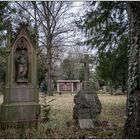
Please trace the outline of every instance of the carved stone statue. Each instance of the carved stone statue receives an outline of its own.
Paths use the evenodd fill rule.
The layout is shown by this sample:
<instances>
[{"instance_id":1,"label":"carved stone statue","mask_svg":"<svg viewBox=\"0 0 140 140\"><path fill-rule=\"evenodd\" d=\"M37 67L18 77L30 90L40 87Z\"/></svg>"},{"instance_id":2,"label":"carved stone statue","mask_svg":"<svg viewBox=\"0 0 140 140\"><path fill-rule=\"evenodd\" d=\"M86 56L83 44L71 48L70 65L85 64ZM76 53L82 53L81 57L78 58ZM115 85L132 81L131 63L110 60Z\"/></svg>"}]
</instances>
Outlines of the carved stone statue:
<instances>
[{"instance_id":1,"label":"carved stone statue","mask_svg":"<svg viewBox=\"0 0 140 140\"><path fill-rule=\"evenodd\" d=\"M15 62L16 60L16 72L17 70L16 75L16 81L19 82L28 82L28 57L27 53L28 55L27 50L26 48L21 46L20 48L17 48L16 53L17 53L16 58Z\"/></svg>"}]
</instances>

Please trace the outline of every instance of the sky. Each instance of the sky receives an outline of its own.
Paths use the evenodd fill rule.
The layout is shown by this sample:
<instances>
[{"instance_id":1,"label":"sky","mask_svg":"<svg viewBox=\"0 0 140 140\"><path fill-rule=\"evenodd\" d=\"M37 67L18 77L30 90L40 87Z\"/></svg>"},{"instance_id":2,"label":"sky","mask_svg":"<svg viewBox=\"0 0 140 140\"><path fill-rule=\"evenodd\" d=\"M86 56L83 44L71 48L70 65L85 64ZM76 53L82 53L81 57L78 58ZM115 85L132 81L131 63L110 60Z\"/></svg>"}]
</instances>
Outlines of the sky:
<instances>
[{"instance_id":1,"label":"sky","mask_svg":"<svg viewBox=\"0 0 140 140\"><path fill-rule=\"evenodd\" d=\"M76 20L77 20L83 15L84 15L86 9L83 9L82 4L83 6L84 2L73 2L73 6L69 11L69 12L73 12L76 16ZM78 45L76 46L76 45L72 47L70 47L66 52L65 58L66 56L67 58L67 52L68 54L70 48L71 51L74 51L75 49L75 47L78 47L76 48L81 50L81 52L95 55L96 54L96 50L87 50L88 47L85 45L78 46ZM77 30L79 29L77 28L74 34L73 38L70 39L73 41L73 42L75 41L79 41L77 40L81 41L83 41L87 38L85 38L85 35L81 30ZM72 17L70 20L74 20ZM73 34L72 32L71 34Z\"/></svg>"},{"instance_id":2,"label":"sky","mask_svg":"<svg viewBox=\"0 0 140 140\"><path fill-rule=\"evenodd\" d=\"M81 1L77 2L79 1L76 2L74 1L72 6L68 12L74 15L75 16L69 17L71 18L66 19L68 23L74 30L75 31L64 34L66 38L65 41L68 42L68 46L70 47L65 47L64 45L64 51L62 57L61 56L62 62L69 54L70 53L76 53L81 52L95 55L96 50L87 50L88 47L84 45L79 45L81 46L74 44L78 41L82 41L86 39L85 38L84 33L75 26L73 22L72 24L70 23L74 20L78 20L85 12L85 9L83 9L82 4L85 3ZM18 17L15 15L14 14L12 18L15 17L15 21L13 25L16 27L17 27L18 22L21 22L21 20L16 18ZM30 10L29 8L29 13L30 11L33 15L33 10ZM21 19L24 20L26 19ZM13 6L15 6L14 4ZM59 63L61 63L60 61ZM70 36L72 37L69 37Z\"/></svg>"}]
</instances>

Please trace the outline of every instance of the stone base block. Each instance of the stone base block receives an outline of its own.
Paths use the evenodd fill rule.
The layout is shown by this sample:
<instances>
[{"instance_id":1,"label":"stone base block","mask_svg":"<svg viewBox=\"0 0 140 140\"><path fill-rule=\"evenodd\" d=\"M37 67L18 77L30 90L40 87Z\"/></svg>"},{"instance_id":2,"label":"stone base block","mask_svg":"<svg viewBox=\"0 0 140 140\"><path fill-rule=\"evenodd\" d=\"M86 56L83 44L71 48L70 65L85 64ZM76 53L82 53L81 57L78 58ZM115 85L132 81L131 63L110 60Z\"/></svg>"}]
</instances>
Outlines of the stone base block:
<instances>
[{"instance_id":1,"label":"stone base block","mask_svg":"<svg viewBox=\"0 0 140 140\"><path fill-rule=\"evenodd\" d=\"M22 102L20 103L16 103L4 104L4 102L1 106L1 123L12 122L19 122L39 120L38 119L40 111L40 105L38 103L34 102Z\"/></svg>"},{"instance_id":2,"label":"stone base block","mask_svg":"<svg viewBox=\"0 0 140 140\"><path fill-rule=\"evenodd\" d=\"M93 122L92 119L79 119L78 122L79 120L79 125L81 129L87 129L94 128Z\"/></svg>"},{"instance_id":3,"label":"stone base block","mask_svg":"<svg viewBox=\"0 0 140 140\"><path fill-rule=\"evenodd\" d=\"M38 93L37 89L31 86L21 85L17 86L15 86L11 88L7 87L5 89L4 102L7 103L22 102L38 102Z\"/></svg>"}]
</instances>

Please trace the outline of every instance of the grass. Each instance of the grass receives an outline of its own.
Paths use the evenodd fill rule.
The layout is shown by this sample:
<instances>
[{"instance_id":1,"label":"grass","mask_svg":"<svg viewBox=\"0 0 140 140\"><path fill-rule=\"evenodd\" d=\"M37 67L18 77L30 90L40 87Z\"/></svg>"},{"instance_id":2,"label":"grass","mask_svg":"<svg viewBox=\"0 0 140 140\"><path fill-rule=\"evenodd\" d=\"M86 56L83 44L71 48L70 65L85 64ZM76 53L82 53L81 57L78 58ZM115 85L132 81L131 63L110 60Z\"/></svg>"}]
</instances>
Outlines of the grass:
<instances>
[{"instance_id":1,"label":"grass","mask_svg":"<svg viewBox=\"0 0 140 140\"><path fill-rule=\"evenodd\" d=\"M103 127L96 127L94 131L94 133L97 133L96 136L97 134L96 138L108 138L108 137L108 135L111 135L109 138L116 137L120 138L121 137L121 133L124 125L125 119L125 110L126 100L126 96L122 95L117 95L119 96L114 95L104 94L99 94L99 98L102 104L102 112L99 117L99 120L104 123L106 123L107 124ZM62 137L67 138L69 135L75 138L89 135L90 138L91 136L90 135L92 135L93 131L80 130L72 130L75 129L73 125L72 113L74 105L73 100L74 95L69 94L65 94L63 95L56 95L53 97L47 96L47 102L48 104L48 101L52 108L52 114L54 126L55 131L56 129L61 130L58 132L57 133L58 137L55 138L60 138L60 134L61 136ZM78 136L74 136L77 135L72 133L75 133L72 131L76 131L76 132ZM61 131L62 131L63 134L61 134ZM96 131L99 130L98 132ZM117 129L117 133L116 131Z\"/></svg>"},{"instance_id":2,"label":"grass","mask_svg":"<svg viewBox=\"0 0 140 140\"><path fill-rule=\"evenodd\" d=\"M60 95L56 94L53 96L46 96L46 101L51 107L50 117L50 121L45 124L40 123L38 130L34 129L30 130L31 129L27 129L23 132L24 131L14 130L7 130L4 132L0 132L1 139L2 138L121 138L121 136L125 120L125 114L126 96L124 95L120 95L116 96L116 95L103 94L99 94L99 98L102 104L102 112L99 117L99 119L102 123L102 125L98 126L97 126L93 129L86 130L82 130L76 127L73 120L72 115L74 105L73 101L74 95L68 94L64 94ZM42 103L43 102L41 96L40 97L40 103ZM0 99L0 104L2 101L2 99Z\"/></svg>"},{"instance_id":3,"label":"grass","mask_svg":"<svg viewBox=\"0 0 140 140\"><path fill-rule=\"evenodd\" d=\"M119 96L113 95L106 94L108 95L102 94L104 95L99 95L99 98L102 104L102 112L100 116L101 118L101 120L108 120L111 125L116 125L116 124L120 127L122 127L124 125L125 117L125 112L126 100L126 96L122 95L117 95Z\"/></svg>"}]
</instances>

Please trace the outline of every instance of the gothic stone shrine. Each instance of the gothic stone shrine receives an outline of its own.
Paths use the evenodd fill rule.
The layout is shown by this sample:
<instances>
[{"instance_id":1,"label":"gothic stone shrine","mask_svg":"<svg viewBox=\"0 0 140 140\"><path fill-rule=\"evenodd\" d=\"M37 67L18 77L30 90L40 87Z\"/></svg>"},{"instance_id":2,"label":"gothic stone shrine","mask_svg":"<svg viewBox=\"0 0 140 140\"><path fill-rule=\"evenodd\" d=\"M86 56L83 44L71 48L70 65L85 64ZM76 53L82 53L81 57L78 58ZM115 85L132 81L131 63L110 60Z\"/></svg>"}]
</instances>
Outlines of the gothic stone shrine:
<instances>
[{"instance_id":1,"label":"gothic stone shrine","mask_svg":"<svg viewBox=\"0 0 140 140\"><path fill-rule=\"evenodd\" d=\"M21 23L23 24L20 24L20 29L14 41L7 49L7 66L6 79L6 83L4 97L4 101L1 107L1 115L2 113L1 120L1 124L7 123L24 122L36 122L38 119L40 106L39 105L39 97L37 85L37 51L35 46L32 42L28 32L27 26L25 23Z\"/></svg>"}]
</instances>

